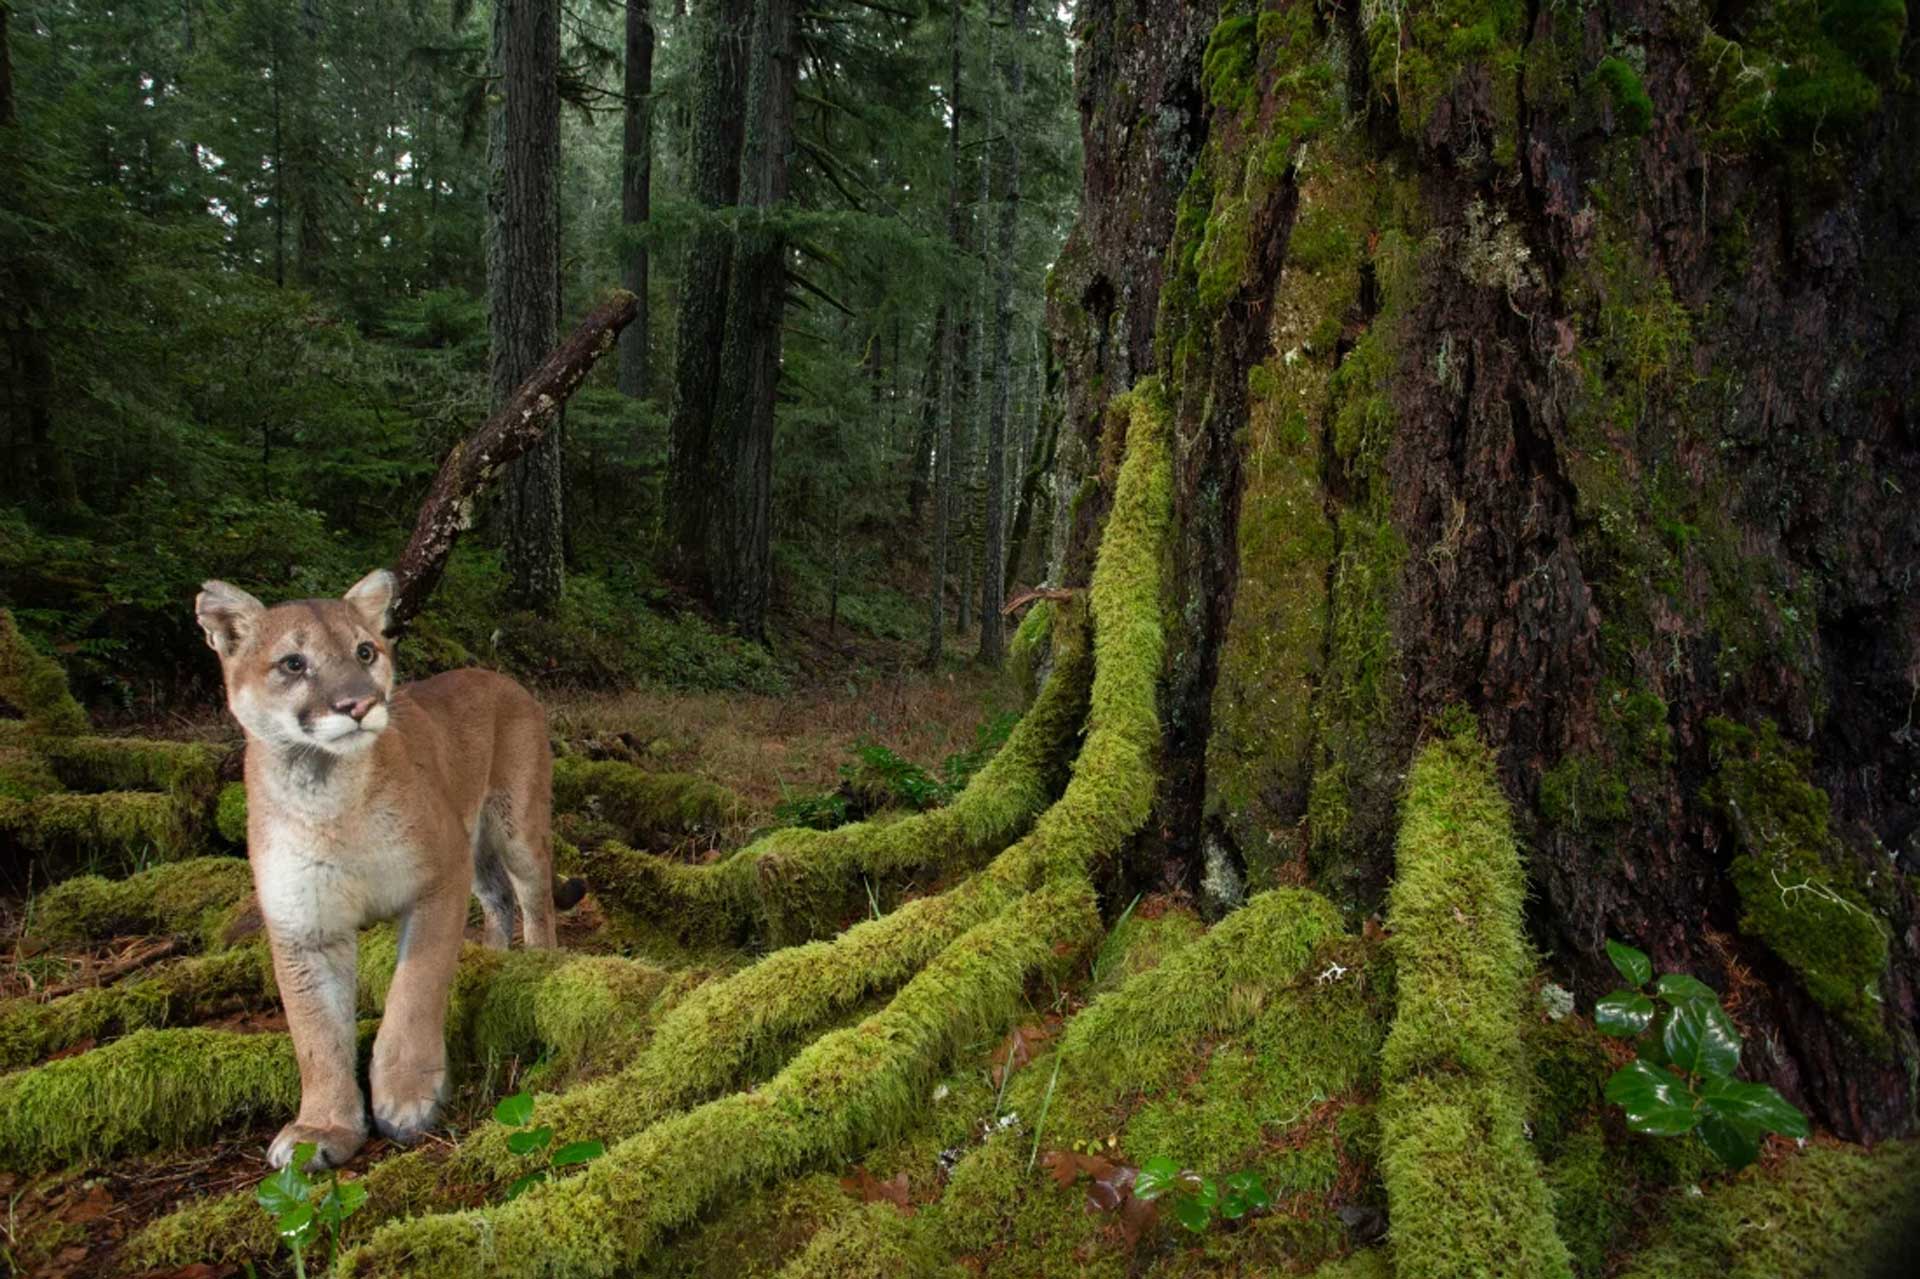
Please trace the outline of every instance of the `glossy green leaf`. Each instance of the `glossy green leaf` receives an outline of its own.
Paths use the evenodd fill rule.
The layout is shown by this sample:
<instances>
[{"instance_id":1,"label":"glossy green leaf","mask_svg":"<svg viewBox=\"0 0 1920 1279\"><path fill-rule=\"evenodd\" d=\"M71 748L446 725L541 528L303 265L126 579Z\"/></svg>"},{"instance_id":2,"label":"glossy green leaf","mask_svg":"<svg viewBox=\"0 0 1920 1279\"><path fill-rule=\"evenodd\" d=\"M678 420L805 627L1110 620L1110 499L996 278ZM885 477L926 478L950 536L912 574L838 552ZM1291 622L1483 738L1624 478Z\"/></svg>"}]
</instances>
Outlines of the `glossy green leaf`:
<instances>
[{"instance_id":1,"label":"glossy green leaf","mask_svg":"<svg viewBox=\"0 0 1920 1279\"><path fill-rule=\"evenodd\" d=\"M1656 995L1674 1005L1697 1001L1706 1001L1718 1005L1719 995L1710 987L1687 974L1663 974L1655 986Z\"/></svg>"},{"instance_id":2,"label":"glossy green leaf","mask_svg":"<svg viewBox=\"0 0 1920 1279\"><path fill-rule=\"evenodd\" d=\"M523 1090L515 1094L501 1100L493 1110L493 1117L500 1123L514 1127L520 1127L531 1121L535 1101L529 1091Z\"/></svg>"},{"instance_id":3,"label":"glossy green leaf","mask_svg":"<svg viewBox=\"0 0 1920 1279\"><path fill-rule=\"evenodd\" d=\"M1698 1129L1701 1141L1722 1163L1733 1169L1745 1167L1758 1157L1760 1136L1757 1132L1720 1114L1708 1111L1702 1114Z\"/></svg>"},{"instance_id":4,"label":"glossy green leaf","mask_svg":"<svg viewBox=\"0 0 1920 1279\"><path fill-rule=\"evenodd\" d=\"M1721 1077L1709 1077L1701 1084L1700 1095L1703 1104L1716 1114L1746 1129L1759 1132L1777 1132L1790 1137L1803 1138L1811 1134L1806 1116L1773 1088L1765 1084L1739 1081Z\"/></svg>"},{"instance_id":5,"label":"glossy green leaf","mask_svg":"<svg viewBox=\"0 0 1920 1279\"><path fill-rule=\"evenodd\" d=\"M1610 939L1605 943L1608 956L1623 979L1635 988L1643 986L1651 979L1652 970L1649 957L1642 951Z\"/></svg>"},{"instance_id":6,"label":"glossy green leaf","mask_svg":"<svg viewBox=\"0 0 1920 1279\"><path fill-rule=\"evenodd\" d=\"M343 1220L352 1216L365 1204L368 1194L366 1183L359 1181L340 1181L329 1190L326 1205L336 1213L335 1220Z\"/></svg>"},{"instance_id":7,"label":"glossy green leaf","mask_svg":"<svg viewBox=\"0 0 1920 1279\"><path fill-rule=\"evenodd\" d=\"M533 1186L546 1181L549 1177L545 1169L538 1169L522 1176L511 1182L505 1193L505 1199L511 1201Z\"/></svg>"},{"instance_id":8,"label":"glossy green leaf","mask_svg":"<svg viewBox=\"0 0 1920 1279\"><path fill-rule=\"evenodd\" d=\"M1206 1230L1212 1214L1212 1203L1204 1202L1198 1196L1180 1195L1172 1198L1172 1208L1175 1218L1190 1231L1199 1232Z\"/></svg>"},{"instance_id":9,"label":"glossy green leaf","mask_svg":"<svg viewBox=\"0 0 1920 1279\"><path fill-rule=\"evenodd\" d=\"M1167 1156L1157 1156L1146 1161L1137 1174L1133 1189L1134 1196L1139 1199L1150 1201L1160 1197L1173 1188L1180 1171L1178 1164Z\"/></svg>"},{"instance_id":10,"label":"glossy green leaf","mask_svg":"<svg viewBox=\"0 0 1920 1279\"><path fill-rule=\"evenodd\" d=\"M283 1238L296 1239L304 1237L313 1225L315 1213L312 1205L304 1202L292 1206L276 1216L276 1232Z\"/></svg>"},{"instance_id":11,"label":"glossy green leaf","mask_svg":"<svg viewBox=\"0 0 1920 1279\"><path fill-rule=\"evenodd\" d=\"M585 1163L604 1154L604 1144L597 1140L572 1142L561 1146L553 1155L550 1162L554 1169Z\"/></svg>"},{"instance_id":12,"label":"glossy green leaf","mask_svg":"<svg viewBox=\"0 0 1920 1279\"><path fill-rule=\"evenodd\" d=\"M1259 1174L1249 1171L1244 1171L1227 1176L1222 1184L1228 1193L1238 1194L1245 1198L1250 1207L1256 1210L1265 1210L1271 1206L1271 1196Z\"/></svg>"},{"instance_id":13,"label":"glossy green leaf","mask_svg":"<svg viewBox=\"0 0 1920 1279\"><path fill-rule=\"evenodd\" d=\"M517 1155L527 1155L545 1148L552 1141L553 1131L550 1126L544 1125L538 1128L523 1130L509 1134L507 1145L510 1151Z\"/></svg>"},{"instance_id":14,"label":"glossy green leaf","mask_svg":"<svg viewBox=\"0 0 1920 1279\"><path fill-rule=\"evenodd\" d=\"M1594 1019L1596 1028L1604 1033L1618 1037L1630 1038L1642 1033L1652 1022L1656 1009L1651 998L1637 992L1617 991L1598 1001L1595 1006Z\"/></svg>"},{"instance_id":15,"label":"glossy green leaf","mask_svg":"<svg viewBox=\"0 0 1920 1279\"><path fill-rule=\"evenodd\" d=\"M1693 1000L1675 1003L1662 1028L1662 1042L1671 1064L1680 1071L1692 1075L1730 1075L1738 1068L1740 1056L1740 1038L1730 1018L1716 1002Z\"/></svg>"},{"instance_id":16,"label":"glossy green leaf","mask_svg":"<svg viewBox=\"0 0 1920 1279\"><path fill-rule=\"evenodd\" d=\"M1683 1081L1665 1069L1637 1058L1610 1077L1605 1088L1606 1099L1623 1107L1629 1127L1635 1131L1658 1135L1677 1135L1691 1130L1700 1121L1693 1096Z\"/></svg>"},{"instance_id":17,"label":"glossy green leaf","mask_svg":"<svg viewBox=\"0 0 1920 1279\"><path fill-rule=\"evenodd\" d=\"M298 1204L306 1204L312 1183L292 1164L262 1180L256 1189L256 1202L265 1210L276 1217Z\"/></svg>"}]
</instances>

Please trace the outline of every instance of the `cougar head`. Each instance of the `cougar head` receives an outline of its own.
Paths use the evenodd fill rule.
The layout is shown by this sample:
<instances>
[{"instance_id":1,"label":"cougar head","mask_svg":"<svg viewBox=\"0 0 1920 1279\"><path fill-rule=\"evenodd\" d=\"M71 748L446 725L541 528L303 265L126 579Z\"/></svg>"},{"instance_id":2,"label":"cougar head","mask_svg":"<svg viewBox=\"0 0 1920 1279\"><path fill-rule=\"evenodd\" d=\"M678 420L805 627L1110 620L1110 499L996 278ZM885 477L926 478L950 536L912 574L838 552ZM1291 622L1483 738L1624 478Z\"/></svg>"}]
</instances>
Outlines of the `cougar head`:
<instances>
[{"instance_id":1,"label":"cougar head","mask_svg":"<svg viewBox=\"0 0 1920 1279\"><path fill-rule=\"evenodd\" d=\"M395 679L384 626L395 588L393 574L380 569L366 576L338 600L301 600L268 607L243 590L221 581L207 581L195 601L196 616L210 646L220 655L230 711L250 736L283 748L316 750L331 755L350 755L369 748L388 724L387 702Z\"/></svg>"}]
</instances>

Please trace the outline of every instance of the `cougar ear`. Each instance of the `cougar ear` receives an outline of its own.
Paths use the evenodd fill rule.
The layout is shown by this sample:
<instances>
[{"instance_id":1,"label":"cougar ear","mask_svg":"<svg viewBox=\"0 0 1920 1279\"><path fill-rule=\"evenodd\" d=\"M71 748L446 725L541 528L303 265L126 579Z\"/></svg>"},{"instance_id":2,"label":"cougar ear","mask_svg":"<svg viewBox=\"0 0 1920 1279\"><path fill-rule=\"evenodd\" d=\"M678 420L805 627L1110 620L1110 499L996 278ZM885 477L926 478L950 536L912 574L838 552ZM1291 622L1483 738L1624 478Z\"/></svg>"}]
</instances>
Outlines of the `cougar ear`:
<instances>
[{"instance_id":1,"label":"cougar ear","mask_svg":"<svg viewBox=\"0 0 1920 1279\"><path fill-rule=\"evenodd\" d=\"M386 635L389 612L396 587L394 575L385 568L370 573L348 590L344 597L364 618L367 624L379 634Z\"/></svg>"},{"instance_id":2,"label":"cougar ear","mask_svg":"<svg viewBox=\"0 0 1920 1279\"><path fill-rule=\"evenodd\" d=\"M212 580L205 582L195 602L196 617L205 634L207 642L224 660L232 657L251 634L253 625L265 606L254 596L223 581Z\"/></svg>"}]
</instances>

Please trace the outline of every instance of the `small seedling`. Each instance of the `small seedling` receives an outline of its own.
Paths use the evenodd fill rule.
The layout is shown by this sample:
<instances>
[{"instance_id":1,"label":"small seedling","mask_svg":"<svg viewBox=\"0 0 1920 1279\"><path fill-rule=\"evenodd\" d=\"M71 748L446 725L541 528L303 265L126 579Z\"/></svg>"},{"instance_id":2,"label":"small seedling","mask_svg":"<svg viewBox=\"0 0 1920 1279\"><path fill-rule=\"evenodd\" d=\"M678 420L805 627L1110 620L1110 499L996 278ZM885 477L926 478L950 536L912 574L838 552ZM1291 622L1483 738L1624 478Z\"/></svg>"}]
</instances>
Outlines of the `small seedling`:
<instances>
[{"instance_id":1,"label":"small seedling","mask_svg":"<svg viewBox=\"0 0 1920 1279\"><path fill-rule=\"evenodd\" d=\"M1271 1196L1258 1174L1246 1170L1229 1175L1221 1182L1180 1167L1171 1157L1157 1156L1144 1162L1133 1184L1133 1195L1147 1201L1162 1200L1169 1205L1175 1219L1192 1232L1204 1232L1217 1212L1225 1220L1237 1220L1252 1212L1264 1211L1271 1206Z\"/></svg>"},{"instance_id":2,"label":"small seedling","mask_svg":"<svg viewBox=\"0 0 1920 1279\"><path fill-rule=\"evenodd\" d=\"M514 1154L524 1158L543 1157L544 1162L524 1173L509 1184L505 1194L507 1200L515 1199L532 1186L549 1180L565 1168L584 1164L604 1154L604 1144L597 1140L571 1142L550 1150L554 1135L551 1125L534 1126L534 1097L525 1089L500 1101L493 1110L493 1118L514 1130L508 1137L508 1148Z\"/></svg>"},{"instance_id":3,"label":"small seedling","mask_svg":"<svg viewBox=\"0 0 1920 1279\"><path fill-rule=\"evenodd\" d=\"M323 1179L310 1176L303 1170L318 1151L315 1143L296 1144L290 1164L263 1180L256 1189L256 1202L274 1219L276 1231L293 1255L295 1273L298 1279L306 1279L305 1255L324 1230L328 1241L328 1270L338 1260L343 1223L364 1205L368 1193L365 1185L357 1181L341 1182L337 1170L329 1170Z\"/></svg>"},{"instance_id":4,"label":"small seedling","mask_svg":"<svg viewBox=\"0 0 1920 1279\"><path fill-rule=\"evenodd\" d=\"M1761 1138L1770 1131L1802 1139L1810 1133L1806 1116L1768 1085L1735 1080L1742 1040L1714 991L1688 974L1662 974L1655 983L1647 954L1609 939L1605 947L1616 969L1631 986L1598 1000L1594 1016L1596 1027L1611 1036L1638 1039L1638 1058L1613 1074L1605 1086L1605 1097L1623 1108L1629 1129L1663 1137L1694 1132L1713 1155L1730 1168L1744 1167L1758 1156Z\"/></svg>"}]
</instances>

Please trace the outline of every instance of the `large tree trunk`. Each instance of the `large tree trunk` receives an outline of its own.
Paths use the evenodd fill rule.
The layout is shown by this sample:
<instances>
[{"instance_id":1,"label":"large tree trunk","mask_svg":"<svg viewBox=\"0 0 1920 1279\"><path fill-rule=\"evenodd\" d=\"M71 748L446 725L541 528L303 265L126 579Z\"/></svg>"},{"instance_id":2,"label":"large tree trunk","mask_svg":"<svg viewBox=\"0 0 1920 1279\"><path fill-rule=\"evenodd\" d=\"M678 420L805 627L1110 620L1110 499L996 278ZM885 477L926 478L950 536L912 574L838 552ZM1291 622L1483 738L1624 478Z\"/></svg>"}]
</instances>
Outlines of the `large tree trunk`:
<instances>
[{"instance_id":1,"label":"large tree trunk","mask_svg":"<svg viewBox=\"0 0 1920 1279\"><path fill-rule=\"evenodd\" d=\"M9 30L11 7L9 0L0 0L0 126L10 126L16 122L16 112Z\"/></svg>"},{"instance_id":2,"label":"large tree trunk","mask_svg":"<svg viewBox=\"0 0 1920 1279\"><path fill-rule=\"evenodd\" d=\"M718 517L708 525L706 568L716 611L749 638L763 640L770 585L771 467L786 285L786 236L779 224L788 194L797 81L794 49L799 11L793 0L757 0L754 15L752 53L739 187L742 219L732 271L720 365L720 392L711 443L718 488L707 496Z\"/></svg>"},{"instance_id":3,"label":"large tree trunk","mask_svg":"<svg viewBox=\"0 0 1920 1279\"><path fill-rule=\"evenodd\" d=\"M936 667L942 656L944 639L946 578L953 536L956 434L960 407L958 388L964 354L962 343L966 298L952 295L943 302L941 314L947 323L941 327L940 425L936 459L927 663ZM958 257L964 243L962 228L960 148L962 112L961 53L965 20L961 0L953 0L950 13L948 108L948 238Z\"/></svg>"},{"instance_id":4,"label":"large tree trunk","mask_svg":"<svg viewBox=\"0 0 1920 1279\"><path fill-rule=\"evenodd\" d=\"M694 61L688 195L709 216L690 238L679 283L673 399L669 422L666 531L675 571L685 585L701 594L709 590L708 527L716 484L717 444L712 435L720 396L720 354L725 334L733 257L732 233L714 215L738 200L744 116L740 106L746 86L747 32L751 0L710 0L695 11L697 52Z\"/></svg>"},{"instance_id":5,"label":"large tree trunk","mask_svg":"<svg viewBox=\"0 0 1920 1279\"><path fill-rule=\"evenodd\" d=\"M652 148L652 73L655 39L649 0L626 0L622 189L622 226L629 235L637 235L650 219ZM623 286L639 300L638 314L621 336L618 381L620 392L638 399L650 394L648 287L649 251L642 243L627 247Z\"/></svg>"},{"instance_id":6,"label":"large tree trunk","mask_svg":"<svg viewBox=\"0 0 1920 1279\"><path fill-rule=\"evenodd\" d=\"M1020 109L1024 83L1024 39L1027 10L1026 0L1011 0L1011 37L1003 68L1006 85L1006 107L1001 125L1002 187L994 277L994 383L985 454L984 564L982 569L980 659L995 667L1003 660L1002 608L1006 557L1005 519L1007 426L1011 400L1012 278L1017 253L1020 194L1020 164L1019 145L1024 118Z\"/></svg>"},{"instance_id":7,"label":"large tree trunk","mask_svg":"<svg viewBox=\"0 0 1920 1279\"><path fill-rule=\"evenodd\" d=\"M1494 747L1531 850L1535 940L1586 998L1610 985L1602 940L1624 938L1740 1000L1750 1073L1773 1081L1843 1135L1877 1138L1912 1126L1920 940L1909 861L1920 848L1920 735L1913 730L1920 609L1906 579L1920 552L1915 403L1920 331L1912 321L1915 99L1895 84L1900 30L1783 50L1761 11L1716 15L1691 6L1498 10L1469 54L1446 23L1397 7L1326 9L1284 0L1259 16L1213 18L1179 3L1081 9L1086 199L1051 292L1080 476L1064 563L1069 581L1085 582L1118 450L1100 404L1150 370L1163 374L1177 415L1175 652L1158 820L1175 861L1239 868L1255 888L1306 876L1360 914L1374 909L1391 875L1401 783L1415 745L1439 718L1471 711ZM1796 58L1826 80L1782 79Z\"/></svg>"},{"instance_id":8,"label":"large tree trunk","mask_svg":"<svg viewBox=\"0 0 1920 1279\"><path fill-rule=\"evenodd\" d=\"M489 146L492 171L488 244L492 392L496 406L504 403L541 362L554 339L558 323L558 280L559 14L557 0L498 0L494 22L494 53L502 102L494 113ZM560 422L512 466L508 486L506 556L513 601L522 607L545 609L558 602L563 582L563 545Z\"/></svg>"}]
</instances>

